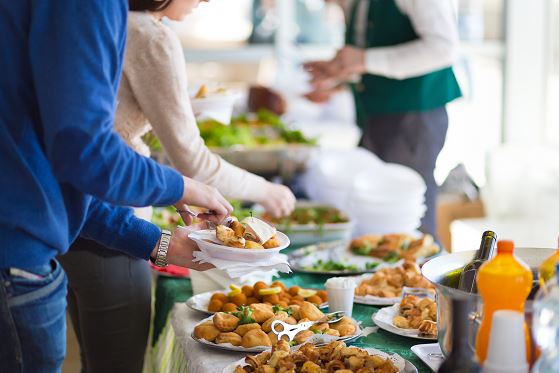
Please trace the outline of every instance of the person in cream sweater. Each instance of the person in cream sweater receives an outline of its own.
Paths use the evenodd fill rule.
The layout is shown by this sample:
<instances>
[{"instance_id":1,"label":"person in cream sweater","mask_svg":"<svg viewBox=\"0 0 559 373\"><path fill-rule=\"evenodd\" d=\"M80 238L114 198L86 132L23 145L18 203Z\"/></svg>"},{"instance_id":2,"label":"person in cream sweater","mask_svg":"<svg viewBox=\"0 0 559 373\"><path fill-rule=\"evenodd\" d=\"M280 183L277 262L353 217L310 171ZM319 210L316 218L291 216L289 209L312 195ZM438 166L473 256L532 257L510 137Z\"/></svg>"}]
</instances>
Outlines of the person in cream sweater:
<instances>
[{"instance_id":1,"label":"person in cream sweater","mask_svg":"<svg viewBox=\"0 0 559 373\"><path fill-rule=\"evenodd\" d=\"M150 156L149 149L141 137L152 128L173 166L182 174L214 187L226 197L251 201L261 204L268 212L276 216L287 216L294 208L295 198L287 187L269 182L262 178L232 165L210 152L200 135L189 100L187 75L183 52L179 39L162 21L163 17L179 21L197 6L201 0L129 0L128 37L122 77L119 90L115 129L132 148L142 155ZM151 276L147 262L99 248L99 244L81 239L75 242L69 254L64 256L61 261L68 274L68 302L70 314L81 348L82 364L88 372L141 372L149 329L151 302ZM148 219L152 212L144 210L136 214ZM122 267L128 264L129 270L122 272ZM108 323L114 327L100 327Z\"/></svg>"}]
</instances>

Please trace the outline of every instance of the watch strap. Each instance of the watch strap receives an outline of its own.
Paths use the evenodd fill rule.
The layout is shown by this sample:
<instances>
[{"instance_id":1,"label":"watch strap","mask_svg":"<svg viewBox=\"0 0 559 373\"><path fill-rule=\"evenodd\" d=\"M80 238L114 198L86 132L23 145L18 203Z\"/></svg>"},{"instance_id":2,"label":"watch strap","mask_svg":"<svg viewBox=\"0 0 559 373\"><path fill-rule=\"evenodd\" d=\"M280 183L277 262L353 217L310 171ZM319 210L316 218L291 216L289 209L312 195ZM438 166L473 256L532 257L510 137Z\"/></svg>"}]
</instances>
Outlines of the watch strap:
<instances>
[{"instance_id":1,"label":"watch strap","mask_svg":"<svg viewBox=\"0 0 559 373\"><path fill-rule=\"evenodd\" d=\"M168 264L167 257L167 253L169 248L171 237L171 232L167 230L163 229L161 232L161 236L159 242L156 256L154 260L152 260L155 266L162 267L166 267Z\"/></svg>"}]
</instances>

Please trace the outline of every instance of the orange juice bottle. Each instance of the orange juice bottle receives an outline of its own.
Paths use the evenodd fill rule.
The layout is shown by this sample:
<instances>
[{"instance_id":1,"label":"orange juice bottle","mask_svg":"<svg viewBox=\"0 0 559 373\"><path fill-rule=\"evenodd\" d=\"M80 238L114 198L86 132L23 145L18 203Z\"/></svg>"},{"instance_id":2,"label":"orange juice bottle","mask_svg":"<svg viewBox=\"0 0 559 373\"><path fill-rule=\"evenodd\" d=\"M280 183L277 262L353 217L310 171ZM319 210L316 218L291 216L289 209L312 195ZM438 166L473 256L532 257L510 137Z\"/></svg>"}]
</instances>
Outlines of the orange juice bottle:
<instances>
[{"instance_id":1,"label":"orange juice bottle","mask_svg":"<svg viewBox=\"0 0 559 373\"><path fill-rule=\"evenodd\" d=\"M539 268L539 278L540 286L543 286L548 281L555 276L556 266L559 262L559 247L555 252L542 263Z\"/></svg>"},{"instance_id":2,"label":"orange juice bottle","mask_svg":"<svg viewBox=\"0 0 559 373\"><path fill-rule=\"evenodd\" d=\"M513 255L514 245L513 241L498 241L497 246L497 255L492 259L481 266L477 276L477 287L483 301L483 312L482 321L476 339L476 353L480 362L484 362L487 355L493 313L498 310L514 310L524 314L525 302L531 290L533 278L530 268L518 258ZM527 361L531 362L531 346L529 330L525 322L524 326L526 338L526 351Z\"/></svg>"}]
</instances>

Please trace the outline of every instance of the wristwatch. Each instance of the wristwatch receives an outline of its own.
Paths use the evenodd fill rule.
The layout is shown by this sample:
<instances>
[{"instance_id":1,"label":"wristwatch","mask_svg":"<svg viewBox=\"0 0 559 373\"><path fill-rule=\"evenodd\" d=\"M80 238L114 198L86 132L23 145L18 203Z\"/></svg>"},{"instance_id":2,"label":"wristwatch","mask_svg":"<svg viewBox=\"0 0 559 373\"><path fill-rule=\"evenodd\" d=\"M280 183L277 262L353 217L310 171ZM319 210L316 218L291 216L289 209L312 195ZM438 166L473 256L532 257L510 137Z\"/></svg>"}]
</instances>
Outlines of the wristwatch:
<instances>
[{"instance_id":1,"label":"wristwatch","mask_svg":"<svg viewBox=\"0 0 559 373\"><path fill-rule=\"evenodd\" d=\"M156 266L161 267L166 267L168 264L167 258L167 254L171 238L171 232L163 229L161 232L161 236L159 242L156 257L150 257L151 262Z\"/></svg>"}]
</instances>

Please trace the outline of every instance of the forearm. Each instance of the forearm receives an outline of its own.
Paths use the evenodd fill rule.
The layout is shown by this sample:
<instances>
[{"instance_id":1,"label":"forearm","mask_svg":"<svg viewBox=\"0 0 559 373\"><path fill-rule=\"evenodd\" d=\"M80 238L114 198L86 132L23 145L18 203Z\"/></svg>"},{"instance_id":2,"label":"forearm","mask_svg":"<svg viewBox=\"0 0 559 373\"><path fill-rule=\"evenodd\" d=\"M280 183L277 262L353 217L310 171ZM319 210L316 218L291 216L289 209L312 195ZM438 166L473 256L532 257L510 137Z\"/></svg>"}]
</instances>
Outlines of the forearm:
<instances>
[{"instance_id":1,"label":"forearm","mask_svg":"<svg viewBox=\"0 0 559 373\"><path fill-rule=\"evenodd\" d=\"M405 79L423 75L452 65L455 57L455 46L444 41L418 39L418 40L390 47L370 48L366 50L365 57L365 66L367 73L395 79Z\"/></svg>"},{"instance_id":2,"label":"forearm","mask_svg":"<svg viewBox=\"0 0 559 373\"><path fill-rule=\"evenodd\" d=\"M160 238L161 232L159 228L153 224L149 222L134 216L133 210L129 208L113 206L94 199L89 207L86 221L80 235L85 238L97 241L105 246L114 250L121 251L138 258L147 259L150 257Z\"/></svg>"}]
</instances>

